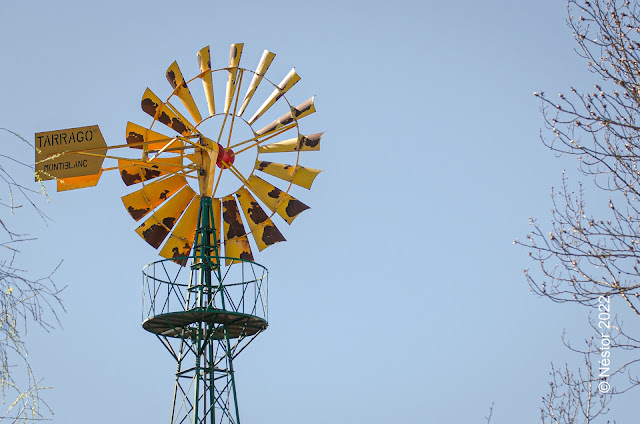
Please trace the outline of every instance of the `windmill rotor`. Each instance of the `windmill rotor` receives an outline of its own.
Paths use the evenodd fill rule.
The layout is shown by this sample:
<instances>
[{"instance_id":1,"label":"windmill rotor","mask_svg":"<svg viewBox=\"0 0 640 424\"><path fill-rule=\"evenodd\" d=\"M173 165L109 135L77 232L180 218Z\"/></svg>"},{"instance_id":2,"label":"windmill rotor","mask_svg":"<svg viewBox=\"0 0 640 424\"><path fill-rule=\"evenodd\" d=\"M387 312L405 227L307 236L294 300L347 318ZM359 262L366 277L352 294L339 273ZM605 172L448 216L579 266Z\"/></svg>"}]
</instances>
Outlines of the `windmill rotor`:
<instances>
[{"instance_id":1,"label":"windmill rotor","mask_svg":"<svg viewBox=\"0 0 640 424\"><path fill-rule=\"evenodd\" d=\"M142 238L159 251L160 256L185 264L193 243L196 208L189 208L190 203L197 203L202 195L214 198L214 209L221 217L217 239L226 257L253 260L253 252L249 240L249 234L259 251L286 239L271 218L277 215L288 224L309 207L289 193L293 185L309 189L320 170L305 167L299 164L301 152L318 150L322 133L305 135L300 132L299 120L315 112L313 98L294 106L285 95L301 78L293 68L277 85L270 81L265 75L276 54L265 50L255 70L240 67L243 44L232 44L228 67L212 69L209 47L202 48L197 55L200 73L187 81L176 61L167 68L166 77L173 91L164 102L149 87L145 91L141 102L142 110L154 119L148 127L128 122L126 133L127 144L141 153L140 163L120 162L119 167L123 181L128 185L141 184L142 188L122 198L125 207L136 221L146 217L136 231ZM243 115L253 106L256 92L261 85L271 85L274 89L247 120ZM217 72L227 75L224 96L215 96L213 81ZM207 109L198 107L191 90L197 87L197 80L201 80ZM236 167L236 158L255 154L252 170L246 171ZM235 180L240 186L231 193L220 193L220 182L225 179ZM289 164L269 161L268 156L272 153L290 154ZM264 116L277 105L284 109L277 119L265 121ZM239 125L249 129L249 137L234 138L234 131ZM206 124L216 119L220 131L203 131ZM249 76L251 80L242 97L243 83ZM216 105L215 98L224 100L224 106ZM177 105L186 109L186 115L180 112ZM196 186L196 191L190 188L189 182Z\"/></svg>"}]
</instances>

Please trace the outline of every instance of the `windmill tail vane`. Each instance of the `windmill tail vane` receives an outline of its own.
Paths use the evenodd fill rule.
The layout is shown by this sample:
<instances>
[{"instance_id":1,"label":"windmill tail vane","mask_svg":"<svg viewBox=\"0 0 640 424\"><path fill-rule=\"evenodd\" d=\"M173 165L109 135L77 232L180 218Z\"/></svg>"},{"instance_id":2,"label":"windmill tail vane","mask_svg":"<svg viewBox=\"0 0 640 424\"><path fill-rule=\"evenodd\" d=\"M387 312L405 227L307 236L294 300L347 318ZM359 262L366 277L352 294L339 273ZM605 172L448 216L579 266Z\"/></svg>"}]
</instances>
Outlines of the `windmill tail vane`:
<instances>
[{"instance_id":1,"label":"windmill tail vane","mask_svg":"<svg viewBox=\"0 0 640 424\"><path fill-rule=\"evenodd\" d=\"M301 78L294 67L277 84L265 77L276 55L266 49L253 69L240 67L244 44L231 44L227 63L218 68L212 67L213 56L208 46L198 51L194 78L186 79L176 61L167 68L166 77L172 90L165 101L148 88L142 93L141 108L152 119L148 125L127 122L125 143L108 146L97 125L36 133L35 176L37 181L56 180L58 192L96 186L105 171L118 171L125 185L136 189L121 197L124 207L137 224L136 233L157 251L162 258L143 268L143 328L156 336L177 363L170 422L174 424L240 423L233 361L268 325L268 270L254 261L254 253L286 240L275 222L280 221L290 224L309 207L290 193L293 187L310 189L320 170L300 165L301 153L319 150L323 132L302 134L298 122L316 111L313 97L299 103L291 103L287 96ZM266 99L256 108L252 100L262 96ZM203 90L195 98L191 90L199 86ZM216 93L213 87L223 87L223 93Z\"/></svg>"}]
</instances>

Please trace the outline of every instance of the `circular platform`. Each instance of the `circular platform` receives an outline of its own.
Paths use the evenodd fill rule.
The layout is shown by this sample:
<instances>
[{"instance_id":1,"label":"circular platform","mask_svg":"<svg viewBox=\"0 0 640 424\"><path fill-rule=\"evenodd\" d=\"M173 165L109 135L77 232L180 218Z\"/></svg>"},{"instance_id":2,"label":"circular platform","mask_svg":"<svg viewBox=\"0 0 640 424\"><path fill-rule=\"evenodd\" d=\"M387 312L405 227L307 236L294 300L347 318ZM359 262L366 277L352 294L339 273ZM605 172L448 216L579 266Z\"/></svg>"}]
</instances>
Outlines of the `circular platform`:
<instances>
[{"instance_id":1,"label":"circular platform","mask_svg":"<svg viewBox=\"0 0 640 424\"><path fill-rule=\"evenodd\" d=\"M195 309L187 311L167 313L154 316L145 320L142 324L143 328L152 333L168 337L183 338L194 338L196 335L197 326L193 325L201 322L208 323L215 332L213 337L217 339L224 338L224 328L228 329L228 338L235 338L253 335L267 328L268 324L266 320L253 315L240 313L217 309ZM218 323L217 327L213 326Z\"/></svg>"}]
</instances>

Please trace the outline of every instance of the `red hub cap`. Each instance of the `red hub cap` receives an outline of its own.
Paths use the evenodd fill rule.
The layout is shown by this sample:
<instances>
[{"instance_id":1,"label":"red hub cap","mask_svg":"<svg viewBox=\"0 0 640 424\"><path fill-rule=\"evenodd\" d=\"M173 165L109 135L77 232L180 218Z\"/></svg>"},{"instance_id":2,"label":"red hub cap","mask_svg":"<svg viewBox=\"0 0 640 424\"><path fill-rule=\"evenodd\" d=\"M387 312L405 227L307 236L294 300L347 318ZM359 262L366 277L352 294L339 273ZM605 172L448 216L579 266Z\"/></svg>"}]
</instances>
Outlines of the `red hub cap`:
<instances>
[{"instance_id":1,"label":"red hub cap","mask_svg":"<svg viewBox=\"0 0 640 424\"><path fill-rule=\"evenodd\" d=\"M234 153L232 149L226 149L218 143L218 149L219 147L217 162L216 160L216 165L220 168L227 168L235 162L235 157Z\"/></svg>"}]
</instances>

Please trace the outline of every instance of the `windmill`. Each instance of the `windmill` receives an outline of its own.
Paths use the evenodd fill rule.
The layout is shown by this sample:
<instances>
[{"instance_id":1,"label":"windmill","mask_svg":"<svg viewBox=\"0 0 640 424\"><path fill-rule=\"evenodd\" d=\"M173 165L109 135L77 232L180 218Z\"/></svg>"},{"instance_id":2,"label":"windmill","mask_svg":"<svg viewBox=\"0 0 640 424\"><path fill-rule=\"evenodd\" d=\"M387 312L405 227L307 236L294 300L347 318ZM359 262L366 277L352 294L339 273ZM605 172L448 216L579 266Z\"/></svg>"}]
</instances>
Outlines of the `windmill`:
<instances>
[{"instance_id":1,"label":"windmill","mask_svg":"<svg viewBox=\"0 0 640 424\"><path fill-rule=\"evenodd\" d=\"M202 49L197 54L199 72L190 80L185 79L176 61L165 72L172 90L165 102L149 89L144 92L141 104L143 111L153 119L149 126L127 123L125 144L107 146L97 126L36 133L36 180L56 179L58 191L96 186L104 170L118 170L125 185L137 188L122 198L124 206L133 219L139 223L136 232L164 258L143 268L143 328L156 336L177 363L170 423L236 423L240 421L233 361L254 338L267 328L268 271L255 262L253 244L260 251L285 239L273 220L281 219L289 224L308 207L289 193L294 185L309 189L320 170L299 165L301 152L318 151L322 133L304 134L299 129L299 120L315 112L313 97L297 105L290 104L286 94L301 79L293 68L277 85L264 76L275 58L275 53L265 50L254 71L239 66L244 44L231 44L228 66L213 70L209 46ZM263 92L267 96L250 117L244 113L253 108L252 100ZM199 102L190 90L201 84L203 92ZM111 149L121 149L127 156L107 155ZM224 86L224 97L220 100L214 86ZM117 161L117 166L103 167L104 159ZM197 106L206 103L206 113Z\"/></svg>"}]
</instances>

